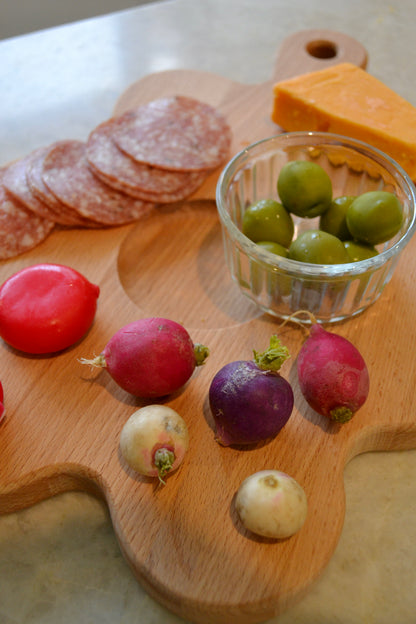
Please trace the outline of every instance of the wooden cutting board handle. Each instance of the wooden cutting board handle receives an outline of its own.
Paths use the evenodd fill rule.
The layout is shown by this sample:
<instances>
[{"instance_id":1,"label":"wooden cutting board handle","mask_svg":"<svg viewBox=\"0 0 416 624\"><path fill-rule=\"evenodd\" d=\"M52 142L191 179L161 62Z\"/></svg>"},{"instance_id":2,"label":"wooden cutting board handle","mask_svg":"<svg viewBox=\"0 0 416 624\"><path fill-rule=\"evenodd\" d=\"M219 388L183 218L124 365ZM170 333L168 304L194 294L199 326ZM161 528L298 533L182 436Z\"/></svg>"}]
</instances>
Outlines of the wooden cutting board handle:
<instances>
[{"instance_id":1,"label":"wooden cutting board handle","mask_svg":"<svg viewBox=\"0 0 416 624\"><path fill-rule=\"evenodd\" d=\"M296 75L325 68L331 65L346 62L352 63L364 69L367 67L368 57L367 52L363 45L353 38L343 33L322 29L299 31L287 37L280 46L275 64L272 79L277 81L292 77Z\"/></svg>"},{"instance_id":2,"label":"wooden cutting board handle","mask_svg":"<svg viewBox=\"0 0 416 624\"><path fill-rule=\"evenodd\" d=\"M135 106L155 98L172 95L177 93L196 97L221 109L228 115L233 115L233 110L238 109L241 117L241 108L245 105L256 106L255 98L259 107L272 98L271 86L274 82L343 62L351 62L365 69L367 65L367 52L363 45L351 37L336 31L312 29L297 32L284 39L278 51L270 80L262 84L244 85L215 74L216 89L212 90L212 73L195 70L168 70L148 75L133 83L119 96L114 108L114 115L118 115ZM275 126L271 126L271 130L275 130Z\"/></svg>"}]
</instances>

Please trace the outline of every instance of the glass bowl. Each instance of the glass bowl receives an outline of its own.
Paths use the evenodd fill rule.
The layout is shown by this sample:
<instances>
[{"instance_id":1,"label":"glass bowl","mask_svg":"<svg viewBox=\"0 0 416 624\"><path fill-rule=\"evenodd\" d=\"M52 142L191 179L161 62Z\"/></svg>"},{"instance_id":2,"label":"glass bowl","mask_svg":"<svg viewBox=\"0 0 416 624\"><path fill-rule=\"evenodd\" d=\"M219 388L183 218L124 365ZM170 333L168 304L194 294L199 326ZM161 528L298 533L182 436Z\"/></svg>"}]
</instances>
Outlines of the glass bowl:
<instances>
[{"instance_id":1,"label":"glass bowl","mask_svg":"<svg viewBox=\"0 0 416 624\"><path fill-rule=\"evenodd\" d=\"M320 322L337 322L358 314L378 299L392 276L401 252L410 240L416 228L415 212L416 190L410 178L400 166L382 152L360 141L324 132L290 132L258 141L240 152L225 166L218 180L216 194L217 209L221 223L226 261L232 278L239 286L242 292L256 303L263 311L284 319L300 310L308 310ZM403 206L404 217L401 229L391 240L376 247L380 254L371 258L352 263L328 265L305 263L278 256L252 242L241 231L242 218L245 210L253 203L263 199L278 199L277 182L280 169L288 160L312 160L322 166L330 176L333 187L333 197L357 195L371 190L384 190L395 193ZM295 228L294 238L303 230L318 228L319 218L307 219L293 216Z\"/></svg>"}]
</instances>

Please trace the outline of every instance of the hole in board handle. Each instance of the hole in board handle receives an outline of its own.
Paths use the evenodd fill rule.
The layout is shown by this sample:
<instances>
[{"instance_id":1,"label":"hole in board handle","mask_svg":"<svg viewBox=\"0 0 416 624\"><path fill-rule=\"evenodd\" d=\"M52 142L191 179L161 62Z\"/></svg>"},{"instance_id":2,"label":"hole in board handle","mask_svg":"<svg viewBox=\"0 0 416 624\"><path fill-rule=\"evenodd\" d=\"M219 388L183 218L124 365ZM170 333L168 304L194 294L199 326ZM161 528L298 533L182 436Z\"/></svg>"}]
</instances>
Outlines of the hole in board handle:
<instances>
[{"instance_id":1,"label":"hole in board handle","mask_svg":"<svg viewBox=\"0 0 416 624\"><path fill-rule=\"evenodd\" d=\"M309 55L316 58L323 59L328 59L336 57L338 51L337 47L335 43L327 40L316 40L308 43L306 49Z\"/></svg>"}]
</instances>

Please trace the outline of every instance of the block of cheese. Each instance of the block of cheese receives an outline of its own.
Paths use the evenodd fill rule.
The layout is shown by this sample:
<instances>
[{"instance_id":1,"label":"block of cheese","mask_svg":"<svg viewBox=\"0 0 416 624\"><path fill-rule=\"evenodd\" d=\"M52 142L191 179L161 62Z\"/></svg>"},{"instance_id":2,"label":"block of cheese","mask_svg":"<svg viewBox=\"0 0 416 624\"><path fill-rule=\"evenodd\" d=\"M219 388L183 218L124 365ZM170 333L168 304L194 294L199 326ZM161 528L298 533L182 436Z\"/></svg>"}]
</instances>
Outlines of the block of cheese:
<instances>
[{"instance_id":1,"label":"block of cheese","mask_svg":"<svg viewBox=\"0 0 416 624\"><path fill-rule=\"evenodd\" d=\"M341 63L330 67L276 83L273 88L273 100L272 120L286 131L322 131L336 133L363 141L384 152L401 165L413 180L416 180L416 108L380 81L357 66L349 63Z\"/></svg>"}]
</instances>

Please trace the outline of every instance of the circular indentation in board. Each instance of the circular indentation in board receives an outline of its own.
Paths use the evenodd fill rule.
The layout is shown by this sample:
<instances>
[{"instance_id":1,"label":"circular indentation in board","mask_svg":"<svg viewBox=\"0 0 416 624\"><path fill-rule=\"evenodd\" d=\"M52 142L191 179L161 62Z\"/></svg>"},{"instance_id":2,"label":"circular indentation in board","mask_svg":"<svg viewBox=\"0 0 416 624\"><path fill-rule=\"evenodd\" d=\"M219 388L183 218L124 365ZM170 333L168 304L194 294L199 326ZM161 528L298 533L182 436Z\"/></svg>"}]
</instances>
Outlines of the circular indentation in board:
<instances>
[{"instance_id":1,"label":"circular indentation in board","mask_svg":"<svg viewBox=\"0 0 416 624\"><path fill-rule=\"evenodd\" d=\"M189 328L223 328L246 322L260 315L261 311L246 297L232 281L225 261L220 224L218 219L215 202L211 200L196 200L174 205L161 206L139 222L124 240L119 252L118 269L121 283L128 296L146 315L170 318L182 323Z\"/></svg>"}]
</instances>

